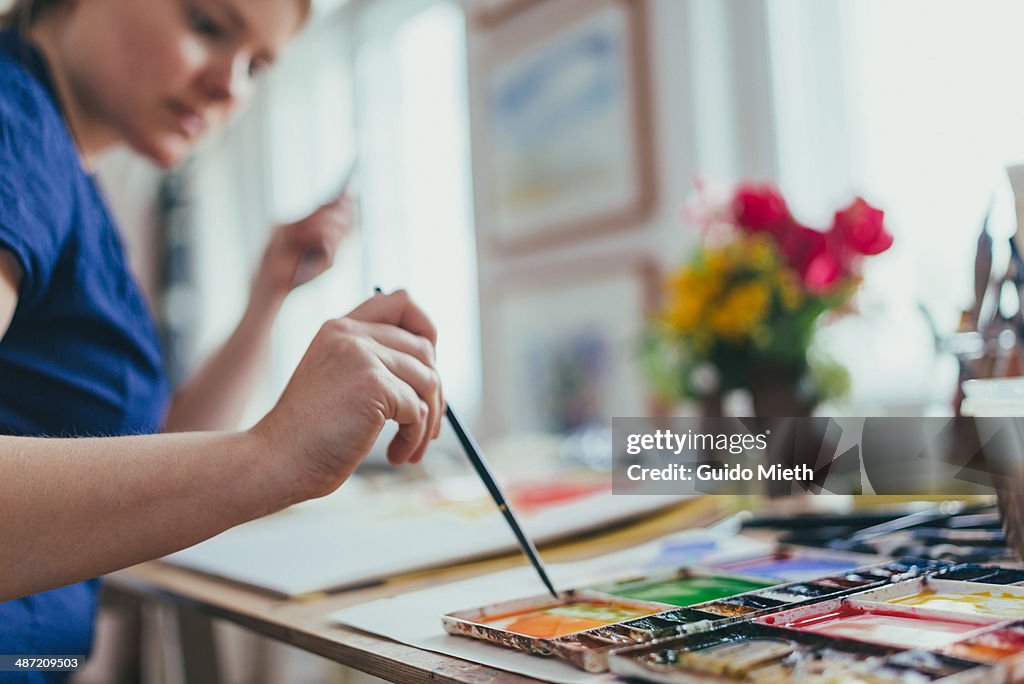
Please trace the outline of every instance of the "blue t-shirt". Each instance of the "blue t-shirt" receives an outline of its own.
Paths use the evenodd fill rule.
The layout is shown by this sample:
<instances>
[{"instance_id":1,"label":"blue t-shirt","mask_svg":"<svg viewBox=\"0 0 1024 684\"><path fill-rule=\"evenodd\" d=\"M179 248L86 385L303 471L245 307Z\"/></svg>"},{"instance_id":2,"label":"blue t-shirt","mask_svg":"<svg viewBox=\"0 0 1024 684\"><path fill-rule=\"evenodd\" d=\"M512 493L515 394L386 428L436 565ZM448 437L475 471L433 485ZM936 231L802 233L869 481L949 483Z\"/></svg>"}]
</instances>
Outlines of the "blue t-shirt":
<instances>
[{"instance_id":1,"label":"blue t-shirt","mask_svg":"<svg viewBox=\"0 0 1024 684\"><path fill-rule=\"evenodd\" d=\"M158 432L169 397L155 327L138 287L129 270L116 228L93 179L83 169L72 137L63 118L44 60L15 30L0 30L0 249L14 254L23 271L17 307L7 332L0 340L0 434L31 436L93 436ZM83 655L90 652L99 580L93 580L0 604L0 654L39 655ZM59 681L65 675L33 675L22 681ZM0 483L1 490L17 483Z\"/></svg>"}]
</instances>

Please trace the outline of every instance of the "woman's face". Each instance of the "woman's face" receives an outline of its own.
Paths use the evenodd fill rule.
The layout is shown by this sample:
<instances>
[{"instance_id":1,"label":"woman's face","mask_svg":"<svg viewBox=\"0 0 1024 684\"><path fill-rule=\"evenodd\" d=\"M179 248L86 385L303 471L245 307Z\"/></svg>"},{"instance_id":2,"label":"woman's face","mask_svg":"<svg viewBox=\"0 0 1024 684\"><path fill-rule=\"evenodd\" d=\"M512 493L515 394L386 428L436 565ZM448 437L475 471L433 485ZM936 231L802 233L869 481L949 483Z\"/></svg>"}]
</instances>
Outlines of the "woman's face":
<instances>
[{"instance_id":1,"label":"woman's face","mask_svg":"<svg viewBox=\"0 0 1024 684\"><path fill-rule=\"evenodd\" d=\"M71 121L81 146L90 135L94 142L124 142L165 168L182 160L205 132L223 123L250 94L255 76L272 63L288 39L298 30L304 17L300 0L67 0L73 5L59 38L61 61L66 89L72 98L75 121Z\"/></svg>"}]
</instances>

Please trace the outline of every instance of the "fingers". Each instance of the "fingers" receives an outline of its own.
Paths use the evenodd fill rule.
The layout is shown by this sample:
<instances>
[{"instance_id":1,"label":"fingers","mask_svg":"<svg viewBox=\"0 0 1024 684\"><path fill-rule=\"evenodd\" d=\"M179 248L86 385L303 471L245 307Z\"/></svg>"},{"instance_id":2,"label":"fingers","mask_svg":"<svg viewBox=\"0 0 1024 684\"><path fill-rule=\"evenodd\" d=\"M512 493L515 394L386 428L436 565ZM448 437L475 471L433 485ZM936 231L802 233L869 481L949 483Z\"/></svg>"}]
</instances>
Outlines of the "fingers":
<instances>
[{"instance_id":1,"label":"fingers","mask_svg":"<svg viewBox=\"0 0 1024 684\"><path fill-rule=\"evenodd\" d=\"M398 432L389 445L387 451L387 457L390 463L397 466L406 462L419 450L427 433L427 417L429 409L426 403L420 399L410 385L403 382L394 382L394 390L395 410L392 417L399 425Z\"/></svg>"},{"instance_id":2,"label":"fingers","mask_svg":"<svg viewBox=\"0 0 1024 684\"><path fill-rule=\"evenodd\" d=\"M434 367L436 362L436 351L434 345L426 338L394 325L383 323L360 321L347 317L342 319L353 333L368 335L381 344L414 357L426 366Z\"/></svg>"},{"instance_id":3,"label":"fingers","mask_svg":"<svg viewBox=\"0 0 1024 684\"><path fill-rule=\"evenodd\" d=\"M387 369L406 386L414 391L416 400L421 403L426 410L417 419L418 425L414 426L400 422L399 434L389 448L389 459L398 464L408 460L419 462L439 427L443 402L440 389L440 380L435 370L408 354L380 345L377 354Z\"/></svg>"},{"instance_id":4,"label":"fingers","mask_svg":"<svg viewBox=\"0 0 1024 684\"><path fill-rule=\"evenodd\" d=\"M339 198L322 206L304 219L284 227L288 234L287 239L295 249L306 253L314 251L326 257L329 265L341 241L351 232L353 225L351 204L347 199Z\"/></svg>"},{"instance_id":5,"label":"fingers","mask_svg":"<svg viewBox=\"0 0 1024 684\"><path fill-rule=\"evenodd\" d=\"M392 293L377 295L367 300L349 313L347 317L361 321L383 323L397 326L429 340L432 345L436 346L437 332L433 324L427 316L411 299L405 290L398 290Z\"/></svg>"},{"instance_id":6,"label":"fingers","mask_svg":"<svg viewBox=\"0 0 1024 684\"><path fill-rule=\"evenodd\" d=\"M345 317L336 321L357 335L370 337L379 344L378 355L392 373L411 389L425 408L422 425L414 428L400 422L399 433L389 446L388 456L391 463L420 462L431 440L439 435L445 412L443 393L435 367L436 328L424 312L412 301L403 289L393 293L377 295L364 302Z\"/></svg>"},{"instance_id":7,"label":"fingers","mask_svg":"<svg viewBox=\"0 0 1024 684\"><path fill-rule=\"evenodd\" d=\"M445 406L440 379L435 368L435 347L429 340L394 325L360 321L347 317L334 322L347 332L376 342L375 352L390 372L412 388L421 400L427 405L426 428L422 441L407 459L416 464L421 460L430 442L438 436L444 419Z\"/></svg>"}]
</instances>

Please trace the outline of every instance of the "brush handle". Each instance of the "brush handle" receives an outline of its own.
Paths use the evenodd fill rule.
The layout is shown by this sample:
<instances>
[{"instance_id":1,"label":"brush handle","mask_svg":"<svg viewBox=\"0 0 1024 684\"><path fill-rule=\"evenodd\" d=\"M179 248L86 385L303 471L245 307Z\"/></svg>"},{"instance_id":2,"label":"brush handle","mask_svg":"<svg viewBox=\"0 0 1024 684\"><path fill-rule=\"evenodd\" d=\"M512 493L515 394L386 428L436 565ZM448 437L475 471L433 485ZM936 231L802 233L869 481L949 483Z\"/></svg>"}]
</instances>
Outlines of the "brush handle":
<instances>
[{"instance_id":1,"label":"brush handle","mask_svg":"<svg viewBox=\"0 0 1024 684\"><path fill-rule=\"evenodd\" d=\"M481 449L472 436L464 427L448 403L446 407L446 417L469 460L513 532L522 550L536 570L542 582L555 599L561 599L548 575L532 540L527 536L497 483L484 458ZM383 292L381 287L375 285L373 294L379 294Z\"/></svg>"},{"instance_id":2,"label":"brush handle","mask_svg":"<svg viewBox=\"0 0 1024 684\"><path fill-rule=\"evenodd\" d=\"M518 541L523 552L533 565L545 586L554 598L558 599L559 595L549 578L534 544L523 530L489 468L478 445L461 423L449 404L446 408L446 417L474 468L511 528Z\"/></svg>"}]
</instances>

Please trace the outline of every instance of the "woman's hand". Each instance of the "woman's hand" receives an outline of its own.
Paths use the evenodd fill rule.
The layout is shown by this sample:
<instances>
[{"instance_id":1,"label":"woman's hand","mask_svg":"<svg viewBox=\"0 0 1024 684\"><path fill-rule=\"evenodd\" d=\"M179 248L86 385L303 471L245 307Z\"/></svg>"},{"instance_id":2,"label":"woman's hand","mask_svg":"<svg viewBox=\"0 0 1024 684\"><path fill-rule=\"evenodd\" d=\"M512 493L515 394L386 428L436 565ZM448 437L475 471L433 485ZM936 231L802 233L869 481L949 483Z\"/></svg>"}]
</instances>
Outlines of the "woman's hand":
<instances>
[{"instance_id":1,"label":"woman's hand","mask_svg":"<svg viewBox=\"0 0 1024 684\"><path fill-rule=\"evenodd\" d=\"M350 233L354 224L352 204L346 195L341 195L298 221L277 226L272 233L253 281L253 302L269 302L280 301L293 289L314 279L331 267L342 239Z\"/></svg>"},{"instance_id":2,"label":"woman's hand","mask_svg":"<svg viewBox=\"0 0 1024 684\"><path fill-rule=\"evenodd\" d=\"M444 409L440 380L435 368L436 330L425 314L401 291L371 298L344 317L325 323L310 345L274 409L251 430L266 442L275 460L294 459L285 463L303 498L327 495L347 479L369 452L388 419L398 423L399 431L388 447L388 459L393 465L420 461L430 441L438 436Z\"/></svg>"}]
</instances>

